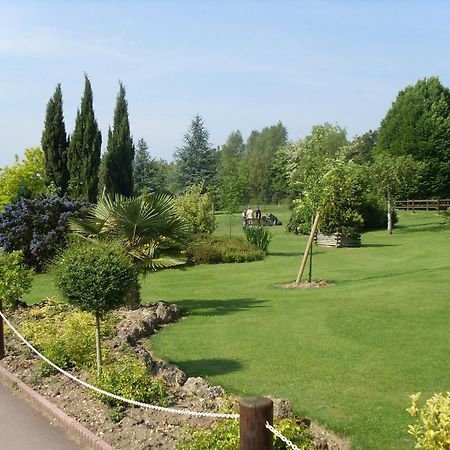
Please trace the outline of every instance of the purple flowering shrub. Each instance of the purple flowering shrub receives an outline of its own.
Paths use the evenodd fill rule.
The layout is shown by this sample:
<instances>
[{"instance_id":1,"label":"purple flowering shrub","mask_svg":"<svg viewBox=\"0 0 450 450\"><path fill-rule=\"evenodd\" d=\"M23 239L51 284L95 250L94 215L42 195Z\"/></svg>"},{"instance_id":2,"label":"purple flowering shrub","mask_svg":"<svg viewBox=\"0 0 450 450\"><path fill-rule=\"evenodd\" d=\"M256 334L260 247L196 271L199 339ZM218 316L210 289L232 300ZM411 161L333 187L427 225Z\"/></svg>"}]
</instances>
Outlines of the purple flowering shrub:
<instances>
[{"instance_id":1,"label":"purple flowering shrub","mask_svg":"<svg viewBox=\"0 0 450 450\"><path fill-rule=\"evenodd\" d=\"M32 267L39 271L43 271L50 262L60 248L65 248L69 228L68 217L81 217L91 205L84 201L52 196L34 199L21 198L18 202L6 205L0 213L0 245L7 253L20 249L23 253L23 261L27 266Z\"/></svg>"}]
</instances>

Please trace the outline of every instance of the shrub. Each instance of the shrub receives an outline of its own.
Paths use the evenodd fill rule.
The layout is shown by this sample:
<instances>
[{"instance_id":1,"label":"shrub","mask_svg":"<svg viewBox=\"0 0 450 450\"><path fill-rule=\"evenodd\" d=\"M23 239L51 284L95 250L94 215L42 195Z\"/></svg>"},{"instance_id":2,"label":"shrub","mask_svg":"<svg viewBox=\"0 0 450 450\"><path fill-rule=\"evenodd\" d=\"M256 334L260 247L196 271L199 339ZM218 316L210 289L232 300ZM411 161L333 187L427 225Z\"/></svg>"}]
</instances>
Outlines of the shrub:
<instances>
[{"instance_id":1,"label":"shrub","mask_svg":"<svg viewBox=\"0 0 450 450\"><path fill-rule=\"evenodd\" d=\"M150 376L145 363L132 354L119 355L117 360L105 364L101 375L96 377L95 385L100 388L111 393L133 400L146 403L156 403L160 405L165 405L168 401L168 394L164 383L160 380ZM122 402L98 393L99 398L104 402L112 406L120 406Z\"/></svg>"},{"instance_id":2,"label":"shrub","mask_svg":"<svg viewBox=\"0 0 450 450\"><path fill-rule=\"evenodd\" d=\"M23 260L26 265L39 271L43 271L58 251L66 245L66 238L69 227L68 218L73 216L77 217L82 215L87 203L80 201L75 201L55 196L50 196L32 200L23 198L16 203L7 205L0 213L0 246L7 252L18 250L23 251Z\"/></svg>"},{"instance_id":3,"label":"shrub","mask_svg":"<svg viewBox=\"0 0 450 450\"><path fill-rule=\"evenodd\" d=\"M17 307L22 296L31 290L32 272L22 266L22 254L18 250L11 253L5 253L0 250L0 297L4 302L4 306L9 309L13 309Z\"/></svg>"},{"instance_id":4,"label":"shrub","mask_svg":"<svg viewBox=\"0 0 450 450\"><path fill-rule=\"evenodd\" d=\"M270 242L272 238L272 234L268 228L260 226L248 226L244 228L245 236L247 241L253 245L266 253Z\"/></svg>"},{"instance_id":5,"label":"shrub","mask_svg":"<svg viewBox=\"0 0 450 450\"><path fill-rule=\"evenodd\" d=\"M191 262L212 264L221 263L230 263L247 262L264 259L265 252L246 241L243 238L235 237L230 238L226 237L210 237L203 241L199 241L189 246L186 251L186 256Z\"/></svg>"},{"instance_id":6,"label":"shrub","mask_svg":"<svg viewBox=\"0 0 450 450\"><path fill-rule=\"evenodd\" d=\"M96 321L97 368L99 376L102 369L102 360L100 342L100 319L103 314L125 303L127 294L137 285L137 274L136 269L120 244L100 241L83 241L69 247L60 258L55 266L54 272L56 285L67 301L85 311L95 313Z\"/></svg>"},{"instance_id":7,"label":"shrub","mask_svg":"<svg viewBox=\"0 0 450 450\"><path fill-rule=\"evenodd\" d=\"M95 365L95 319L91 314L74 310L68 305L50 298L42 305L36 306L26 313L21 323L21 331L25 338L30 342L55 364L64 369L75 367L79 369ZM112 336L114 329L114 321L112 317L108 317L102 324L102 334ZM45 375L53 372L53 368L44 362L40 362L40 372Z\"/></svg>"},{"instance_id":8,"label":"shrub","mask_svg":"<svg viewBox=\"0 0 450 450\"><path fill-rule=\"evenodd\" d=\"M75 306L85 311L104 313L123 304L125 297L129 290L137 281L136 271L132 263L119 244L97 241L81 241L69 246L56 263L53 272L56 285L65 299Z\"/></svg>"},{"instance_id":9,"label":"shrub","mask_svg":"<svg viewBox=\"0 0 450 450\"><path fill-rule=\"evenodd\" d=\"M219 422L208 429L201 429L189 430L187 439L176 446L176 450L235 450L239 448L239 421L228 420ZM275 419L274 427L301 449L304 450L314 450L312 432L303 424L298 422L294 419ZM274 436L273 445L274 450L283 450L287 448L285 444L278 438Z\"/></svg>"},{"instance_id":10,"label":"shrub","mask_svg":"<svg viewBox=\"0 0 450 450\"><path fill-rule=\"evenodd\" d=\"M201 234L206 235L210 234L215 230L217 225L213 211L212 201L210 195L207 193L202 193L204 187L203 182L192 186L183 194L175 198L174 201L175 207L179 216L187 222L191 232L197 235Z\"/></svg>"},{"instance_id":11,"label":"shrub","mask_svg":"<svg viewBox=\"0 0 450 450\"><path fill-rule=\"evenodd\" d=\"M450 449L450 392L447 392L446 395L439 393L427 400L425 405L421 408L416 405L421 393L411 395L412 405L407 410L411 415L416 418L416 423L408 427L408 432L416 438L416 448L422 448L428 450Z\"/></svg>"}]
</instances>

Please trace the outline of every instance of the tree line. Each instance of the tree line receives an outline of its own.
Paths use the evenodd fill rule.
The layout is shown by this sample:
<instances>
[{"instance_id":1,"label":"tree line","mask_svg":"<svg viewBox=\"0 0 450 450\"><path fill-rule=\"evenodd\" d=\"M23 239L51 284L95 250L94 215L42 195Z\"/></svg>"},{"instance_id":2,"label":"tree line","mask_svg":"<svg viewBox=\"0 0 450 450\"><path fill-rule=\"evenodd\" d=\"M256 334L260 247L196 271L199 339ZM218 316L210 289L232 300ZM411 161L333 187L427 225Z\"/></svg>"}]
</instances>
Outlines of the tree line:
<instances>
[{"instance_id":1,"label":"tree line","mask_svg":"<svg viewBox=\"0 0 450 450\"><path fill-rule=\"evenodd\" d=\"M409 157L421 165L417 175L400 194L407 198L450 197L450 91L435 77L426 78L400 92L378 128L349 140L344 129L336 125L333 133L328 133L326 142L315 150L315 126L310 135L295 142L289 142L287 129L281 122L252 132L245 140L239 130L232 131L224 144L218 147L212 145L203 118L199 115L195 115L180 147L174 151L173 163L151 157L148 145L142 137L135 145L131 134L125 88L120 82L115 108L112 127L108 128L106 150L101 156L102 138L94 113L92 88L89 78L85 75L84 93L77 114L73 132L69 137L65 128L61 84L57 85L54 94L48 102L41 142L44 159L44 180L34 177L32 186L45 184L47 191L56 191L59 195L96 202L99 193L120 194L127 196L139 195L145 192L162 192L177 194L200 182L221 208L233 210L248 202L272 202L295 198L299 195L290 180L292 173L301 171L301 157L294 168L295 159L290 158L290 150L306 143L317 153L324 144L330 156L337 151L329 149L345 148L346 158L359 165L388 162L387 158ZM7 191L5 177L15 172L10 168L0 169L0 191ZM29 185L27 175L21 175L20 190L16 195L25 195ZM35 149L33 155L35 161L40 160Z\"/></svg>"}]
</instances>

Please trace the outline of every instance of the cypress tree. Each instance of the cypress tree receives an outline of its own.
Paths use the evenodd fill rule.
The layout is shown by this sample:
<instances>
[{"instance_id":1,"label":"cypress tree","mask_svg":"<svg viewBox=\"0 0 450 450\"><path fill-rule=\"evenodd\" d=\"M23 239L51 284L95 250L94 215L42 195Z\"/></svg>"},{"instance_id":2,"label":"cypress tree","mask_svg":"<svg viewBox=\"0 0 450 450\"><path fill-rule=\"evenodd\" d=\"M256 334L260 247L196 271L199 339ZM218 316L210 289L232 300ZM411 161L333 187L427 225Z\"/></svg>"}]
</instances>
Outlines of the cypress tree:
<instances>
[{"instance_id":1,"label":"cypress tree","mask_svg":"<svg viewBox=\"0 0 450 450\"><path fill-rule=\"evenodd\" d=\"M69 176L67 165L67 149L68 145L63 114L63 104L61 88L61 84L58 82L54 94L50 99L47 105L44 128L41 140L41 146L44 153L46 180L48 184L53 183L60 191L61 196L65 194L68 186Z\"/></svg>"},{"instance_id":2,"label":"cypress tree","mask_svg":"<svg viewBox=\"0 0 450 450\"><path fill-rule=\"evenodd\" d=\"M122 83L119 83L119 88L114 115L113 129L108 131L108 140L106 153L104 157L104 169L102 175L102 183L106 191L110 194L121 194L130 197L133 193L133 169L134 147L130 131L127 102L125 98L125 89Z\"/></svg>"},{"instance_id":3,"label":"cypress tree","mask_svg":"<svg viewBox=\"0 0 450 450\"><path fill-rule=\"evenodd\" d=\"M98 174L100 162L101 148L101 134L96 121L93 108L93 96L90 82L86 74L85 81L84 94L81 102L81 106L77 113L74 131L71 138L68 150L68 166L70 182L69 185L69 193L74 198L83 198L95 203L97 197L98 183Z\"/></svg>"}]
</instances>

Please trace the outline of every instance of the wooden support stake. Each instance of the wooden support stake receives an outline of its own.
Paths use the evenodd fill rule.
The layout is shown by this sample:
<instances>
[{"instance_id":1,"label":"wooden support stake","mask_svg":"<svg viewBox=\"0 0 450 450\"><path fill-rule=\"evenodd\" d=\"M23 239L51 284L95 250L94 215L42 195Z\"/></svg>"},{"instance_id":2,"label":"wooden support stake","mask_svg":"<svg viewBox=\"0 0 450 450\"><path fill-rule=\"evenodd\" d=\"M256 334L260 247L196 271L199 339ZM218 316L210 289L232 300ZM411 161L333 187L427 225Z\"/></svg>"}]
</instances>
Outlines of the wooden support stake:
<instances>
[{"instance_id":1,"label":"wooden support stake","mask_svg":"<svg viewBox=\"0 0 450 450\"><path fill-rule=\"evenodd\" d=\"M248 397L239 399L240 413L240 450L273 450L273 439L272 434L265 426L266 422L273 426L273 403L271 399L263 397Z\"/></svg>"},{"instance_id":2,"label":"wooden support stake","mask_svg":"<svg viewBox=\"0 0 450 450\"><path fill-rule=\"evenodd\" d=\"M4 318L0 317L0 360L4 358L6 354L5 352L4 335L3 319ZM3 312L3 309L2 300L0 297L0 311Z\"/></svg>"},{"instance_id":3,"label":"wooden support stake","mask_svg":"<svg viewBox=\"0 0 450 450\"><path fill-rule=\"evenodd\" d=\"M317 212L312 226L311 231L309 238L303 257L297 277L295 283L298 284L300 283L305 267L313 241L315 233L317 229L319 219L320 215L319 212Z\"/></svg>"}]
</instances>

